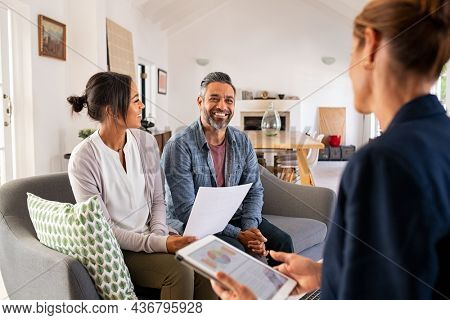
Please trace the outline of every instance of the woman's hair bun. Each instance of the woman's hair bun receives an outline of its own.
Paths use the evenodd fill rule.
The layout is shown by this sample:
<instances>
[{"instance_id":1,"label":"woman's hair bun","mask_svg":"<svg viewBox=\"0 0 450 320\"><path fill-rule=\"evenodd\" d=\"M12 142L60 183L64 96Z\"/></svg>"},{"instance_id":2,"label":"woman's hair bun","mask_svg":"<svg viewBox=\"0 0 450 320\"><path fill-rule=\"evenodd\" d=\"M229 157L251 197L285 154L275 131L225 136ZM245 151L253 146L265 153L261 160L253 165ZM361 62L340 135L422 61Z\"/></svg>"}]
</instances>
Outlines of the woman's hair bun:
<instances>
[{"instance_id":1,"label":"woman's hair bun","mask_svg":"<svg viewBox=\"0 0 450 320\"><path fill-rule=\"evenodd\" d=\"M87 102L87 98L86 95L82 95L84 96L71 96L67 98L67 100L72 106L73 111L79 113L85 106Z\"/></svg>"},{"instance_id":2,"label":"woman's hair bun","mask_svg":"<svg viewBox=\"0 0 450 320\"><path fill-rule=\"evenodd\" d=\"M428 16L431 20L440 25L448 32L448 27L450 23L450 2L447 0L419 0L420 11L424 16Z\"/></svg>"}]
</instances>

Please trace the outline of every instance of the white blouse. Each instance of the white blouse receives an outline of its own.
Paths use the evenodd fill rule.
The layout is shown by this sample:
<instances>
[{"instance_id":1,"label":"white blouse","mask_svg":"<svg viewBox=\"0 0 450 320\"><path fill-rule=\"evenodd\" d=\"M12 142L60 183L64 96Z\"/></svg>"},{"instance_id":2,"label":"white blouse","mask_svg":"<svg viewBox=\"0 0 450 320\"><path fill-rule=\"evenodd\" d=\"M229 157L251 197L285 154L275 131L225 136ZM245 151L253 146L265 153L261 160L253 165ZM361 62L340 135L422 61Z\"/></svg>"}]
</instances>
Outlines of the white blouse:
<instances>
[{"instance_id":1,"label":"white blouse","mask_svg":"<svg viewBox=\"0 0 450 320\"><path fill-rule=\"evenodd\" d=\"M166 212L160 168L159 148L155 139L152 135L138 129L131 129L127 131L127 139L124 149L127 171L125 171L120 161L118 152L111 149L103 143L97 131L77 145L72 152L69 162L68 171L71 186L77 202L85 201L93 196L97 196L103 214L110 225L122 249L137 252L143 251L148 253L155 252L167 252L167 243L168 231L166 223Z\"/></svg>"},{"instance_id":2,"label":"white blouse","mask_svg":"<svg viewBox=\"0 0 450 320\"><path fill-rule=\"evenodd\" d=\"M143 168L137 143L130 130L126 130L126 143L123 150L125 156L126 172L122 165L119 157L119 153L106 145L101 138L98 130L91 135L95 150L98 155L101 173L104 179L104 202L107 208L111 218L120 228L130 231L141 233L149 230L147 225L146 225L150 209L147 203L145 195L145 180L142 168Z\"/></svg>"}]
</instances>

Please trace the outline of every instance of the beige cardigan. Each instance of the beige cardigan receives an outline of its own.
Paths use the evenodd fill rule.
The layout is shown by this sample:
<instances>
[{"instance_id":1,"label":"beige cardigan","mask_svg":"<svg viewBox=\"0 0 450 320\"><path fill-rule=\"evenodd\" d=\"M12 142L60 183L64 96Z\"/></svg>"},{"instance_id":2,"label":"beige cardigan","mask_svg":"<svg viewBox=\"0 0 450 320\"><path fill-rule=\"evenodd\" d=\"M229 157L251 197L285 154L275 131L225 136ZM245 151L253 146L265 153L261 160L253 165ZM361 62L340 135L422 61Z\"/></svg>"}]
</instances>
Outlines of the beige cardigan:
<instances>
[{"instance_id":1,"label":"beige cardigan","mask_svg":"<svg viewBox=\"0 0 450 320\"><path fill-rule=\"evenodd\" d=\"M143 167L146 186L146 196L150 210L146 225L148 226L149 232L141 233L132 232L119 227L112 220L104 203L103 191L105 187L99 163L94 147L94 143L89 137L74 148L69 161L68 172L71 185L76 201L80 202L84 201L93 196L98 195L103 213L111 227L122 249L138 252L143 251L148 253L155 252L167 252L166 242L168 234L168 230L166 222L166 210L160 165L159 149L155 138L150 134L138 129L130 129L132 134L135 138L138 146Z\"/></svg>"}]
</instances>

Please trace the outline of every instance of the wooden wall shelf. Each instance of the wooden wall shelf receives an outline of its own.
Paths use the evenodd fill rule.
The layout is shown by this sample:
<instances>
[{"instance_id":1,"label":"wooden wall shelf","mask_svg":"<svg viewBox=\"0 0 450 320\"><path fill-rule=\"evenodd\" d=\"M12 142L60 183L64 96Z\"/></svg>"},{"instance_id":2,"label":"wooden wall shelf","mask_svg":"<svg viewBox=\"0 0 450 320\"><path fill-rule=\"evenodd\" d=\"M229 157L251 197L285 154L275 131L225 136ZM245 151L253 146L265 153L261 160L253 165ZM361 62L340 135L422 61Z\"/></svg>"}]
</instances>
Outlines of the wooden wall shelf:
<instances>
[{"instance_id":1,"label":"wooden wall shelf","mask_svg":"<svg viewBox=\"0 0 450 320\"><path fill-rule=\"evenodd\" d=\"M277 111L287 111L298 104L300 104L300 100L290 100L286 99L282 100L278 99L255 99L253 100L236 100L235 105L238 111L242 111L240 110L247 111L253 111L251 110L259 111L266 110L271 103L273 103L274 107Z\"/></svg>"}]
</instances>

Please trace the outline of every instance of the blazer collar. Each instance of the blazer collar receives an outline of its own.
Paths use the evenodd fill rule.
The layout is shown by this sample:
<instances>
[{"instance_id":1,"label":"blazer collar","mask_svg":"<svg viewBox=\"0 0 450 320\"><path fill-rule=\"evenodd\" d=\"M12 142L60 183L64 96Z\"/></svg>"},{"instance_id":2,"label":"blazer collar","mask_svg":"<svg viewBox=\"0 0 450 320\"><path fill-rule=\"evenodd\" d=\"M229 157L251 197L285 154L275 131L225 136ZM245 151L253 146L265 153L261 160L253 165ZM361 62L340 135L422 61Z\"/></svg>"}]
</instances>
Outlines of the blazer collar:
<instances>
[{"instance_id":1,"label":"blazer collar","mask_svg":"<svg viewBox=\"0 0 450 320\"><path fill-rule=\"evenodd\" d=\"M431 94L421 96L414 99L403 105L398 112L394 117L386 131L398 124L416 119L442 114L446 112L436 96Z\"/></svg>"}]
</instances>

